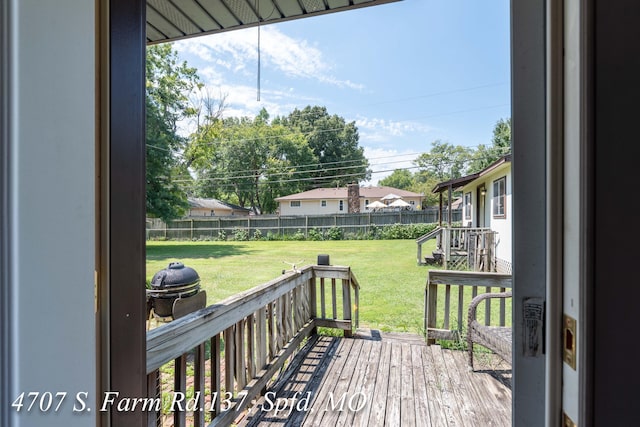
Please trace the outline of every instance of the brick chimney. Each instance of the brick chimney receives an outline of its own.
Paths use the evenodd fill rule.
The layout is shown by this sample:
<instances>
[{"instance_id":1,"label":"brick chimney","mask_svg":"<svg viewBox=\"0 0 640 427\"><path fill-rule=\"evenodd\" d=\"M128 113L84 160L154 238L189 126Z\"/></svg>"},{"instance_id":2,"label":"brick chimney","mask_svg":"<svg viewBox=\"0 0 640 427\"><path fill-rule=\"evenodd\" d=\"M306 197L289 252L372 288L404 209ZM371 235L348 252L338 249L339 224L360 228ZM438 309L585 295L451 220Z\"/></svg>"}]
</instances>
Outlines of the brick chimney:
<instances>
[{"instance_id":1,"label":"brick chimney","mask_svg":"<svg viewBox=\"0 0 640 427\"><path fill-rule=\"evenodd\" d=\"M347 201L348 209L348 213L360 213L360 202L359 185L356 183L352 183L347 185L348 195L348 203Z\"/></svg>"}]
</instances>

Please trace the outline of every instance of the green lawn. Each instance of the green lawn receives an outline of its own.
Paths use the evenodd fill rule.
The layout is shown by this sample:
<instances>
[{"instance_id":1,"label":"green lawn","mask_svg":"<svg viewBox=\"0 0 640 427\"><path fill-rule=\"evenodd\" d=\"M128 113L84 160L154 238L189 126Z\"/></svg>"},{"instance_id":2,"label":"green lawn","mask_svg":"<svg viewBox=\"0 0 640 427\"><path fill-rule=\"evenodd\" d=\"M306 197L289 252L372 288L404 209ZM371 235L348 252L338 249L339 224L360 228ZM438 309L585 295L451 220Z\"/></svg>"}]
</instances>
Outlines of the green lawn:
<instances>
[{"instance_id":1,"label":"green lawn","mask_svg":"<svg viewBox=\"0 0 640 427\"><path fill-rule=\"evenodd\" d=\"M422 333L424 305L424 292L428 268L416 264L416 244L414 240L363 240L359 241L301 241L214 242L150 241L147 245L147 277L150 281L154 273L168 265L172 261L181 261L186 265L195 269L201 277L201 285L207 292L209 304L273 279L292 266L284 262L300 265L316 264L318 254L329 254L331 265L349 265L361 285L360 300L360 325L385 331L405 331ZM434 249L427 244L423 249L424 254Z\"/></svg>"}]
</instances>

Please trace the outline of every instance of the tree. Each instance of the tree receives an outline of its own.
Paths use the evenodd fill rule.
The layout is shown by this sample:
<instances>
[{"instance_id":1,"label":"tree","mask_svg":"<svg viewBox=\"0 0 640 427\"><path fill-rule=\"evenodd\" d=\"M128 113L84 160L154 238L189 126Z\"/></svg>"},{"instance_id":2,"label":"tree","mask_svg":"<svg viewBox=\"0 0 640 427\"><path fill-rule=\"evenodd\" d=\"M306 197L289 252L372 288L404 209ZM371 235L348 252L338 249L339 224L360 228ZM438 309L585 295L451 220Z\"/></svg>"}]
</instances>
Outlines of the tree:
<instances>
[{"instance_id":1,"label":"tree","mask_svg":"<svg viewBox=\"0 0 640 427\"><path fill-rule=\"evenodd\" d=\"M352 182L369 179L371 174L368 161L364 155L364 149L359 146L359 137L357 128L354 121L347 123L343 117L328 114L326 107L314 106L308 106L301 110L296 109L286 117L274 119L275 124L281 124L292 130L302 133L306 138L311 149L317 160L318 164L307 168L311 177L316 178L306 184L306 189L323 186L342 186Z\"/></svg>"},{"instance_id":2,"label":"tree","mask_svg":"<svg viewBox=\"0 0 640 427\"><path fill-rule=\"evenodd\" d=\"M497 154L502 155L507 154L511 149L512 136L511 135L511 118L506 119L500 119L494 127L493 134L492 143L494 148L500 152Z\"/></svg>"},{"instance_id":3,"label":"tree","mask_svg":"<svg viewBox=\"0 0 640 427\"><path fill-rule=\"evenodd\" d=\"M188 93L200 84L195 68L189 68L185 62L179 63L177 54L169 44L153 45L147 49L146 68L146 207L148 215L159 217L165 221L182 216L188 206L185 192L175 181L175 177L179 175L188 176L186 169L181 166L177 153L184 148L184 139L177 134L177 122L188 115Z\"/></svg>"},{"instance_id":4,"label":"tree","mask_svg":"<svg viewBox=\"0 0 640 427\"><path fill-rule=\"evenodd\" d=\"M302 166L312 164L316 161L304 136L279 124L269 123L269 113L264 109L253 119L248 117L236 118L228 118L221 121L221 127L208 137L212 138L207 142L204 134L200 145L195 144L190 147L194 152L197 148L198 156L192 164L200 179L199 194L208 197L224 198L245 207L251 208L257 213L270 213L276 211L277 205L274 199L281 196L301 191L308 181L309 173L298 169Z\"/></svg>"},{"instance_id":5,"label":"tree","mask_svg":"<svg viewBox=\"0 0 640 427\"><path fill-rule=\"evenodd\" d=\"M489 148L483 144L478 147L471 157L471 161L469 167L469 174L483 170L501 157L511 152L511 118L498 120L494 126L492 140L492 144Z\"/></svg>"},{"instance_id":6,"label":"tree","mask_svg":"<svg viewBox=\"0 0 640 427\"><path fill-rule=\"evenodd\" d=\"M415 178L411 172L405 169L395 169L392 174L379 181L380 186L387 186L405 190L408 190L416 184Z\"/></svg>"},{"instance_id":7,"label":"tree","mask_svg":"<svg viewBox=\"0 0 640 427\"><path fill-rule=\"evenodd\" d=\"M421 154L414 162L422 171L426 171L440 181L444 181L460 177L466 174L467 170L466 164L469 160L471 156L471 152L467 147L459 146L455 146L449 143L437 140L432 143L430 152Z\"/></svg>"}]
</instances>

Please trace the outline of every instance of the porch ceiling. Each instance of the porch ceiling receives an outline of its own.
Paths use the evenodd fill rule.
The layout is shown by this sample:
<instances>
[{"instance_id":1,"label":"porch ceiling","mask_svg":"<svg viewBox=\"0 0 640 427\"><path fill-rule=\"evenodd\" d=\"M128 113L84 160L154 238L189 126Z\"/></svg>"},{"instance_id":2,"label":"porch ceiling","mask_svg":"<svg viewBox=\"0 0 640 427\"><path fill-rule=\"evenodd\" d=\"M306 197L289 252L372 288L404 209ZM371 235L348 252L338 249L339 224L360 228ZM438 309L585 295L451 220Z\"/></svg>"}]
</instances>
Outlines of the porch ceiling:
<instances>
[{"instance_id":1,"label":"porch ceiling","mask_svg":"<svg viewBox=\"0 0 640 427\"><path fill-rule=\"evenodd\" d=\"M402 0L147 0L146 32L147 44L151 44L165 42L214 33L307 17L394 2Z\"/></svg>"}]
</instances>

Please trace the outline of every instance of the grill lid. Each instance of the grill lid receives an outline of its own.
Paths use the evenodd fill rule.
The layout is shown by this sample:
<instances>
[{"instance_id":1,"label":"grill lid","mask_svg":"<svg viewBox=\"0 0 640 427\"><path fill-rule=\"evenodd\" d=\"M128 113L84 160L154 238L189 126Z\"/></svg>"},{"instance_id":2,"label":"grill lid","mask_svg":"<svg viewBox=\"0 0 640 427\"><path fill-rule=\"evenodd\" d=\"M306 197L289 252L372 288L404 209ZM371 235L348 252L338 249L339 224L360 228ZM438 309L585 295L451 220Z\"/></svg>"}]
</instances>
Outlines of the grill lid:
<instances>
[{"instance_id":1,"label":"grill lid","mask_svg":"<svg viewBox=\"0 0 640 427\"><path fill-rule=\"evenodd\" d=\"M151 282L151 287L155 289L159 289L179 287L187 285L196 284L200 281L199 275L193 268L187 267L181 262L171 262L168 267L155 273Z\"/></svg>"}]
</instances>

